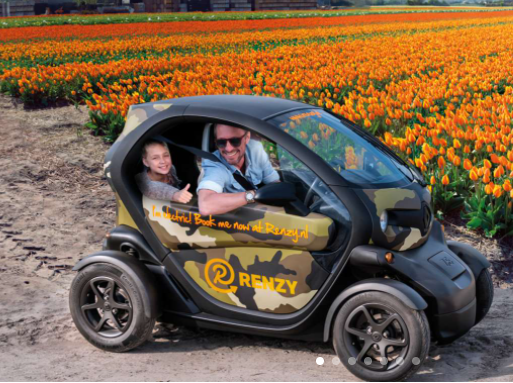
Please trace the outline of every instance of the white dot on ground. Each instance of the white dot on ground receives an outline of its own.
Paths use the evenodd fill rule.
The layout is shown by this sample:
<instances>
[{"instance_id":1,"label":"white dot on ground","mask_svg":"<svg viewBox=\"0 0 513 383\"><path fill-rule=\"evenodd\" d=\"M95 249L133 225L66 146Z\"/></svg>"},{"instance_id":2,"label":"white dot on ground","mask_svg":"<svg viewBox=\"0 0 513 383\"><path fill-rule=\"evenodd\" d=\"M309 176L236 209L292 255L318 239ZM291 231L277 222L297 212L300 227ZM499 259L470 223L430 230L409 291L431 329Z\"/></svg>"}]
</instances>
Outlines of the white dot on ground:
<instances>
[{"instance_id":1,"label":"white dot on ground","mask_svg":"<svg viewBox=\"0 0 513 383\"><path fill-rule=\"evenodd\" d=\"M352 357L351 356L348 360L348 363L351 365L355 365L356 363L356 358Z\"/></svg>"},{"instance_id":2,"label":"white dot on ground","mask_svg":"<svg viewBox=\"0 0 513 383\"><path fill-rule=\"evenodd\" d=\"M420 359L418 357L414 357L412 360L412 363L415 365L419 365L420 363Z\"/></svg>"},{"instance_id":3,"label":"white dot on ground","mask_svg":"<svg viewBox=\"0 0 513 383\"><path fill-rule=\"evenodd\" d=\"M316 360L317 365L321 366L322 365L324 364L324 359L322 357L318 357Z\"/></svg>"},{"instance_id":4,"label":"white dot on ground","mask_svg":"<svg viewBox=\"0 0 513 383\"><path fill-rule=\"evenodd\" d=\"M333 365L339 365L340 363L340 359L338 357L334 357L332 360Z\"/></svg>"}]
</instances>

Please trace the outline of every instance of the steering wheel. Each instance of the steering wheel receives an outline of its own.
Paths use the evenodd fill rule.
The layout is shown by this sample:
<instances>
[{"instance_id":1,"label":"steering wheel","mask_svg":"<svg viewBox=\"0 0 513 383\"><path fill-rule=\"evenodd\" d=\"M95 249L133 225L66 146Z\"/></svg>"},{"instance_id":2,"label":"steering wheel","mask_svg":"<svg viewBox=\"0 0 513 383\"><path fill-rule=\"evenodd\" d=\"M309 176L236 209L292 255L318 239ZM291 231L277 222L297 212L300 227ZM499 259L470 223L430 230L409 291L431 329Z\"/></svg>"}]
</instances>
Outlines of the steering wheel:
<instances>
[{"instance_id":1,"label":"steering wheel","mask_svg":"<svg viewBox=\"0 0 513 383\"><path fill-rule=\"evenodd\" d=\"M305 198L304 203L308 208L310 205L311 201L315 195L315 188L319 185L321 181L320 178L316 178L312 184L307 192Z\"/></svg>"}]
</instances>

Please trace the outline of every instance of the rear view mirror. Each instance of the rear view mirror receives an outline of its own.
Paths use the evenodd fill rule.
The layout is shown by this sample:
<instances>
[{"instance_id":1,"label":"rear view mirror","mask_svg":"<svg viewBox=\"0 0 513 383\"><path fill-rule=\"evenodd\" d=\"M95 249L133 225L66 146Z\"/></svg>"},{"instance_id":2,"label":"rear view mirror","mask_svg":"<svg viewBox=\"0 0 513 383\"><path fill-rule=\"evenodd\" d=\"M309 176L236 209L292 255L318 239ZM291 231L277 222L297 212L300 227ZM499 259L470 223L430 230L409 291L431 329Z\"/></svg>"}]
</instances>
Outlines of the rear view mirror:
<instances>
[{"instance_id":1,"label":"rear view mirror","mask_svg":"<svg viewBox=\"0 0 513 383\"><path fill-rule=\"evenodd\" d=\"M256 191L255 198L256 201L267 205L284 207L286 212L289 214L304 216L308 215L311 211L302 202L297 199L295 192L295 187L293 184L285 182L280 182L278 183L272 183L264 186Z\"/></svg>"}]
</instances>

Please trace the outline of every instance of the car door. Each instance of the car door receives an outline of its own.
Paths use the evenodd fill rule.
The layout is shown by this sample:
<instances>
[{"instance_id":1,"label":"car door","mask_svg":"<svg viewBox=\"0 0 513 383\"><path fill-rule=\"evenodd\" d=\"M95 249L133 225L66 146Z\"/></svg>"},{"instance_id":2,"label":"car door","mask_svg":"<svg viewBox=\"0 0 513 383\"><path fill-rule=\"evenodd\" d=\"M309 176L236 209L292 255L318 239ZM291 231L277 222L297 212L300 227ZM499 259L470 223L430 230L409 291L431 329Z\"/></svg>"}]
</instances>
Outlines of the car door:
<instances>
[{"instance_id":1,"label":"car door","mask_svg":"<svg viewBox=\"0 0 513 383\"><path fill-rule=\"evenodd\" d=\"M290 213L282 206L273 206L255 203L225 214L212 216L201 216L195 203L189 205L153 200L143 196L143 206L147 220L162 244L170 249L172 260L187 277L190 283L189 287L206 293L217 302L257 311L281 314L290 314L302 309L312 300L329 275L329 271L322 267L312 254L328 250L341 233L332 217L312 211L305 216ZM273 166L280 173L281 181L295 183L298 199L321 207L320 200L325 201L329 204L340 203L336 197L330 201L329 189L322 189L322 182L300 161L274 142L259 137L259 139Z\"/></svg>"}]
</instances>

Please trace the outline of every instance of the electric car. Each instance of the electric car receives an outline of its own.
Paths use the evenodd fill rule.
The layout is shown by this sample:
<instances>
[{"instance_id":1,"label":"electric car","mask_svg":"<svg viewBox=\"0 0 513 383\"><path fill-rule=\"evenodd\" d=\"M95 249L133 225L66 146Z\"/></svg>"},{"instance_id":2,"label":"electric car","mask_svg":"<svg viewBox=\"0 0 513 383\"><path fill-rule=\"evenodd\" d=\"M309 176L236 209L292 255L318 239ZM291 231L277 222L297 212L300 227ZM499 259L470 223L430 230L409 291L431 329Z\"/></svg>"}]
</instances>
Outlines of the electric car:
<instances>
[{"instance_id":1,"label":"electric car","mask_svg":"<svg viewBox=\"0 0 513 383\"><path fill-rule=\"evenodd\" d=\"M332 342L337 355L348 370L361 379L372 381L405 380L419 369L428 354L430 342L449 343L468 332L487 314L493 299L493 288L486 258L470 245L445 240L441 225L433 219L430 193L421 175L376 138L349 121L323 108L279 98L233 95L189 97L136 105L130 107L124 130L105 156L105 175L117 199L117 225L106 235L102 250L81 259L73 269L78 272L70 289L70 312L79 331L92 344L106 351L123 352L141 345L150 337L156 321L190 325L210 329L310 341ZM216 150L214 132L216 124L232 125L251 131L251 139L262 147L281 180L257 187L255 202L225 214L206 216L200 214L196 197L186 204L152 199L141 194L134 177L143 170L140 151L148 138L168 143L179 178L194 191L203 175L201 161L212 160Z\"/></svg>"}]
</instances>

